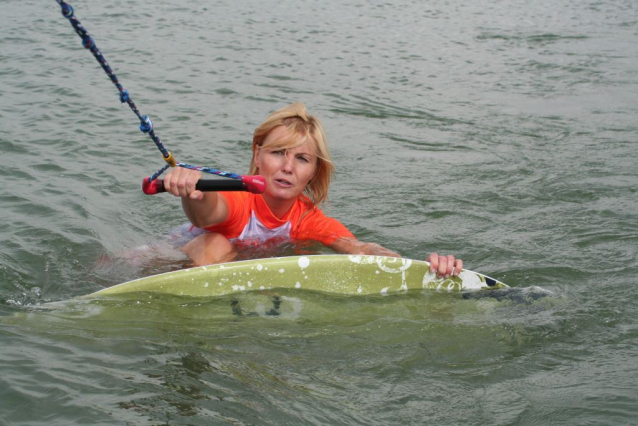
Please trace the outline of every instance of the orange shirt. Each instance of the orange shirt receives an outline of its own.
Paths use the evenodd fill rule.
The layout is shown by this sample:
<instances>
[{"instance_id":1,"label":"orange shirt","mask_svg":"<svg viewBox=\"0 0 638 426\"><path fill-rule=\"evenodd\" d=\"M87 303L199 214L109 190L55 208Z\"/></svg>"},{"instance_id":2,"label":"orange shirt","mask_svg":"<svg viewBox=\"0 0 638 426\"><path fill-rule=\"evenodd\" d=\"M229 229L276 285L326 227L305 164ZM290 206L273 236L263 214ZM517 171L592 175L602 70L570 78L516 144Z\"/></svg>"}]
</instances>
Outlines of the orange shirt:
<instances>
[{"instance_id":1,"label":"orange shirt","mask_svg":"<svg viewBox=\"0 0 638 426\"><path fill-rule=\"evenodd\" d=\"M305 202L299 197L285 216L280 219L273 214L261 195L247 192L220 192L227 202L229 210L228 218L224 222L205 228L206 230L219 233L229 239L235 239L251 241L263 241L274 238L281 238L301 240L316 240L328 245L340 237L354 238L353 234L342 224L338 220L328 217L320 210Z\"/></svg>"}]
</instances>

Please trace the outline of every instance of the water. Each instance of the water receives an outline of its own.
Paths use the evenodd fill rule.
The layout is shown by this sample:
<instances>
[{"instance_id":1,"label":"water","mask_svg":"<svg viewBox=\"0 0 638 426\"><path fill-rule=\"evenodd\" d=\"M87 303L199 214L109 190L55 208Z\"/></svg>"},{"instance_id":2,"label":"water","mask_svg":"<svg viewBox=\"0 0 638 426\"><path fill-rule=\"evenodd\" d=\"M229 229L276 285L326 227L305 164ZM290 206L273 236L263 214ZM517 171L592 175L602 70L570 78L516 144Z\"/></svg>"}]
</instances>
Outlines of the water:
<instances>
[{"instance_id":1,"label":"water","mask_svg":"<svg viewBox=\"0 0 638 426\"><path fill-rule=\"evenodd\" d=\"M77 14L141 110L152 117L158 135L179 160L242 172L248 168L251 132L272 109L300 100L324 121L338 171L326 211L344 222L360 239L378 242L411 258L422 258L432 251L457 254L470 267L517 287L542 286L558 296L529 305L419 293L397 298L349 298L300 292L285 293L305 303L298 317L230 316L230 301L135 297L97 302L75 302L51 311L42 307L147 274L183 268L186 259L168 248L132 266L124 257L138 246L160 242L184 219L177 199L141 194L140 181L163 165L151 141L138 131L134 114L118 105L117 92L52 1L4 1L0 47L0 149L3 154L0 235L0 424L554 424L636 424L638 392L637 215L638 15L633 1L449 2L178 2L72 2Z\"/></svg>"}]
</instances>

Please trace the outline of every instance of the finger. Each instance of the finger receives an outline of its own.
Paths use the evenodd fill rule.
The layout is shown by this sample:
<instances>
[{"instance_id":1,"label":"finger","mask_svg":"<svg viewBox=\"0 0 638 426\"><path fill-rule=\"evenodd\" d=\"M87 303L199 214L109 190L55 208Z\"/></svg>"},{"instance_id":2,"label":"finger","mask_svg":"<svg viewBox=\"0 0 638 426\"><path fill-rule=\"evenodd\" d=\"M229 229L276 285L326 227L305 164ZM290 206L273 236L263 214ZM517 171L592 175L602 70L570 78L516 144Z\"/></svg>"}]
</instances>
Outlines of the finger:
<instances>
[{"instance_id":1,"label":"finger","mask_svg":"<svg viewBox=\"0 0 638 426\"><path fill-rule=\"evenodd\" d=\"M192 200L202 200L204 196L203 192L198 190L194 190L196 191L191 192L190 196L188 197Z\"/></svg>"},{"instance_id":2,"label":"finger","mask_svg":"<svg viewBox=\"0 0 638 426\"><path fill-rule=\"evenodd\" d=\"M168 192L169 192L171 176L172 175L172 171L169 171L164 177L164 187L167 193Z\"/></svg>"},{"instance_id":3,"label":"finger","mask_svg":"<svg viewBox=\"0 0 638 426\"><path fill-rule=\"evenodd\" d=\"M182 197L189 197L191 193L195 190L195 186L196 180L194 181L192 176L193 172L187 169L179 169L178 176L176 182L177 194L175 195Z\"/></svg>"},{"instance_id":4,"label":"finger","mask_svg":"<svg viewBox=\"0 0 638 426\"><path fill-rule=\"evenodd\" d=\"M171 185L171 194L177 197L181 197L184 192L184 184L185 186L184 180L187 175L187 169L179 168L175 168L177 169L173 169L170 177Z\"/></svg>"},{"instance_id":5,"label":"finger","mask_svg":"<svg viewBox=\"0 0 638 426\"><path fill-rule=\"evenodd\" d=\"M167 193L168 193L175 196L176 194L176 185L175 187L176 174L172 171L171 170L164 178L164 187Z\"/></svg>"},{"instance_id":6,"label":"finger","mask_svg":"<svg viewBox=\"0 0 638 426\"><path fill-rule=\"evenodd\" d=\"M439 264L439 258L437 253L431 253L426 260L430 263L430 272L434 273L435 272L437 271Z\"/></svg>"},{"instance_id":7,"label":"finger","mask_svg":"<svg viewBox=\"0 0 638 426\"><path fill-rule=\"evenodd\" d=\"M440 256L439 259L439 265L437 273L438 276L443 277L444 277L447 271L448 265L448 258L445 256Z\"/></svg>"},{"instance_id":8,"label":"finger","mask_svg":"<svg viewBox=\"0 0 638 426\"><path fill-rule=\"evenodd\" d=\"M446 278L450 276L453 272L455 264L455 257L452 255L447 255L446 258L447 267L445 271L443 271L443 274Z\"/></svg>"},{"instance_id":9,"label":"finger","mask_svg":"<svg viewBox=\"0 0 638 426\"><path fill-rule=\"evenodd\" d=\"M178 177L176 177L174 181L173 186L172 194L175 196L180 197L182 193L184 190L184 181Z\"/></svg>"},{"instance_id":10,"label":"finger","mask_svg":"<svg viewBox=\"0 0 638 426\"><path fill-rule=\"evenodd\" d=\"M197 191L196 186L200 179L201 179L202 173L198 171L196 171L185 169L186 172L184 177L185 181L185 189L188 197L194 192Z\"/></svg>"},{"instance_id":11,"label":"finger","mask_svg":"<svg viewBox=\"0 0 638 426\"><path fill-rule=\"evenodd\" d=\"M182 196L186 197L190 197L191 194L196 191L196 185L198 181L198 179L191 174L190 173L185 176L184 181L184 185L181 192Z\"/></svg>"},{"instance_id":12,"label":"finger","mask_svg":"<svg viewBox=\"0 0 638 426\"><path fill-rule=\"evenodd\" d=\"M460 259L456 259L455 267L454 271L454 275L458 276L461 272L463 268L463 261Z\"/></svg>"}]
</instances>

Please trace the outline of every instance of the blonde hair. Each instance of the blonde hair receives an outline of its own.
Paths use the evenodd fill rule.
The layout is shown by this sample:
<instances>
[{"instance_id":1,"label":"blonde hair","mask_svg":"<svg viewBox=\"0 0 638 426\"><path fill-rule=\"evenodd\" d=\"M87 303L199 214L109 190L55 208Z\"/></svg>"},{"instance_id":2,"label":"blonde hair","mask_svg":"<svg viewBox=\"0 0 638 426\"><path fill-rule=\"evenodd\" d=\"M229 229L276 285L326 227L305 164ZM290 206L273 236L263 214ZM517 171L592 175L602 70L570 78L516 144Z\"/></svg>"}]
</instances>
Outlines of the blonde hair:
<instances>
[{"instance_id":1,"label":"blonde hair","mask_svg":"<svg viewBox=\"0 0 638 426\"><path fill-rule=\"evenodd\" d=\"M304 103L293 103L270 114L262 124L255 129L252 142L253 156L248 173L252 175L258 174L258 169L255 163L255 151L261 147L268 134L275 129L281 126L285 127L290 137L279 140L268 146L268 150L275 150L295 148L303 144L308 140L313 142L317 158L317 168L315 174L306 187L303 192L309 199L312 205L316 207L322 204L327 199L330 182L334 168L323 127L318 119L307 113Z\"/></svg>"}]
</instances>

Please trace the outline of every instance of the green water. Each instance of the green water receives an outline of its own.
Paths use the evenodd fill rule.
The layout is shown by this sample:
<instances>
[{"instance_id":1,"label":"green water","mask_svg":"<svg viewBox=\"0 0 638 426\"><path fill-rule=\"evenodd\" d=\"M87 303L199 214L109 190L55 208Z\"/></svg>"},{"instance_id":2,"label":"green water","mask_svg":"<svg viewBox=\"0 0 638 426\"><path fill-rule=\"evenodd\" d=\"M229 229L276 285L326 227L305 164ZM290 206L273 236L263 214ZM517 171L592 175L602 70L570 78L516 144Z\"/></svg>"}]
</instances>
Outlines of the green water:
<instances>
[{"instance_id":1,"label":"green water","mask_svg":"<svg viewBox=\"0 0 638 426\"><path fill-rule=\"evenodd\" d=\"M232 315L232 298L208 300L139 296L97 301L63 302L112 284L187 265L180 253L161 245L170 230L185 221L177 199L141 194L141 181L164 163L149 138L139 132L134 114L119 105L116 91L52 1L3 1L0 17L0 179L0 425L171 424L295 425L492 424L636 424L638 413L638 306L637 302L638 184L638 20L634 1L448 2L217 2L164 0L150 4L136 1L72 2L79 17L142 112L152 117L157 134L180 161L246 172L252 131L272 109L300 100L325 123L337 170L326 211L344 222L360 239L378 242L411 258L423 258L431 251L456 254L469 267L517 287L542 286L556 295L528 305L490 300L464 300L458 295L415 292L401 297L352 298L298 291L285 291L286 309L279 317L263 315L264 296L246 295L242 303L258 315ZM277 254L326 251L312 246L278 248ZM160 245L152 254L135 249L144 245Z\"/></svg>"}]
</instances>

